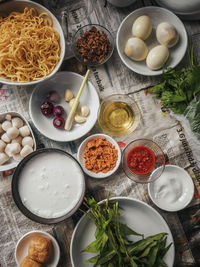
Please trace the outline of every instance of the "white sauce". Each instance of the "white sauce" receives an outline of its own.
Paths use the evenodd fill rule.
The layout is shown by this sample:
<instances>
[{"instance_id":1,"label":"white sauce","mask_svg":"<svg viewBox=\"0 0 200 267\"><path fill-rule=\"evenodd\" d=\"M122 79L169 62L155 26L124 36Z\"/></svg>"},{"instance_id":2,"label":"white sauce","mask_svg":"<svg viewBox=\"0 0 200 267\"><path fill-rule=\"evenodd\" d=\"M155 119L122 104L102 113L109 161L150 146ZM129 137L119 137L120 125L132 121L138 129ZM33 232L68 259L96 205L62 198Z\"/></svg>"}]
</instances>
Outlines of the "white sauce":
<instances>
[{"instance_id":1,"label":"white sauce","mask_svg":"<svg viewBox=\"0 0 200 267\"><path fill-rule=\"evenodd\" d=\"M19 184L19 194L24 205L33 213L44 218L56 218L66 214L74 208L78 202L81 196L83 191L84 177L78 164L74 160L67 156L58 152L44 153L31 159L24 168L21 174Z\"/></svg>"},{"instance_id":2,"label":"white sauce","mask_svg":"<svg viewBox=\"0 0 200 267\"><path fill-rule=\"evenodd\" d=\"M194 192L194 186L191 178L187 172L183 169L179 167L171 165L166 166L164 171L158 179L149 185L149 189L151 197L155 204L162 209L170 211L174 211L179 210L185 207L191 200L193 196Z\"/></svg>"}]
</instances>

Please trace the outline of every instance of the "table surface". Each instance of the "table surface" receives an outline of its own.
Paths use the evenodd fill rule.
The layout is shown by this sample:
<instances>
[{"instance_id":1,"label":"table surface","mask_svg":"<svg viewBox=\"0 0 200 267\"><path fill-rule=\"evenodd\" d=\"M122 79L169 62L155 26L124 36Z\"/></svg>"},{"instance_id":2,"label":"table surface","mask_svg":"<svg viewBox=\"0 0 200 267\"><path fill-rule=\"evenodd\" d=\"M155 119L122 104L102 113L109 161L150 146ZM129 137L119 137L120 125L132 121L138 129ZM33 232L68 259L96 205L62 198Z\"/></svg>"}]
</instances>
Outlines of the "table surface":
<instances>
[{"instance_id":1,"label":"table surface","mask_svg":"<svg viewBox=\"0 0 200 267\"><path fill-rule=\"evenodd\" d=\"M170 113L161 111L159 102L149 93L149 89L154 85L160 81L160 77L148 77L139 75L129 70L121 61L115 47L114 52L111 58L105 65L92 69L89 79L95 87L101 99L113 93L121 93L128 94L136 100L141 110L142 116L141 122L137 130L128 136L117 138L116 139L122 148L133 139L144 137L152 139L160 145L167 156L170 164L178 165L188 171L194 181L195 187L195 197L191 204L186 208L178 212L171 212L163 211L155 206L151 201L148 195L147 189L147 185L136 184L126 177L121 168L115 174L108 178L100 181L86 176L86 195L92 195L98 200L105 199L109 191L111 196L125 196L135 198L144 201L157 210L163 217L169 226L174 238L175 248L176 253L174 266L180 267L185 266L200 266L200 258L199 254L200 248L200 168L200 157L198 149L199 142L191 134L183 118L177 117ZM61 249L61 257L59 266L67 267L71 266L70 256L69 252L71 236L74 228L82 214L79 210L71 217L65 221L57 225L41 225L30 220L21 214L13 201L10 189L11 180L13 170L1 173L0 182L0 216L1 220L0 225L0 267L9 267L16 266L14 258L14 251L17 240L25 233L32 230L44 230L49 232L57 239ZM77 148L81 142L86 136L74 142L62 143L55 142L48 139L41 135L31 122L28 110L28 104L31 93L34 87L27 88L23 87L13 87L0 84L0 112L12 110L23 113L29 121L36 137L38 147L53 147L60 148L70 153L76 158ZM97 1L93 0L93 4L94 10L87 22L98 23L105 26L115 36L122 20L132 11L138 8L145 6L157 5L155 1L139 1L126 8L117 8L102 0ZM189 36L193 41L195 53L198 57L200 54L200 21L194 20L187 20L184 18L183 22ZM77 72L83 75L85 72L85 68L73 58L71 58L68 48L65 60L62 65L61 71L72 71ZM87 136L101 131L97 123ZM185 57L180 64L181 67L187 65L187 57ZM50 1L43 1L44 5L49 6Z\"/></svg>"}]
</instances>

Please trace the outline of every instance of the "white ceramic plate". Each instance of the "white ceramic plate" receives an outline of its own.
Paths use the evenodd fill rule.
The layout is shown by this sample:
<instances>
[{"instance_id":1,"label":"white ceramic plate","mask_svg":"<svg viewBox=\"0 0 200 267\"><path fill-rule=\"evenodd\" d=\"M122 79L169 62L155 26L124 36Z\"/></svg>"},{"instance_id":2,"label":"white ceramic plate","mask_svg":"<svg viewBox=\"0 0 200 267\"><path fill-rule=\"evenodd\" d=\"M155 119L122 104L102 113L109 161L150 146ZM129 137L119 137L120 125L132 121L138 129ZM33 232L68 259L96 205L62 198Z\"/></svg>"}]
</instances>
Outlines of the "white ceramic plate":
<instances>
[{"instance_id":1,"label":"white ceramic plate","mask_svg":"<svg viewBox=\"0 0 200 267\"><path fill-rule=\"evenodd\" d=\"M167 224L160 214L154 209L145 203L141 201L132 198L124 197L117 197L115 198L110 198L119 201L119 206L123 208L123 212L124 216L122 218L124 223L126 223L129 227L133 228L137 232L142 233L146 236L156 234L160 232L168 232L167 244L173 242L173 238L170 230ZM95 225L94 225L93 221L89 220L85 214L80 220L77 225L74 231L72 236L70 250L70 254L71 260L73 267L92 267L93 265L89 263L85 264L83 262L89 258L96 255L92 253L81 252L86 246L94 240ZM174 244L172 244L164 259L168 267L173 267L175 252L174 248ZM133 237L133 240L136 240L136 237Z\"/></svg>"},{"instance_id":2,"label":"white ceramic plate","mask_svg":"<svg viewBox=\"0 0 200 267\"><path fill-rule=\"evenodd\" d=\"M84 77L76 73L70 72L59 72L52 78L48 80L41 84L37 85L31 96L29 104L29 110L31 118L36 128L45 136L53 140L58 141L63 141L63 142L75 140L83 136L90 131L96 122L97 118L97 114L99 106L99 98L95 88L92 83L88 81L85 86L83 90L82 94L80 98L80 105L86 105L90 108L90 113L86 119L86 122L81 124L74 123L70 131L67 131L63 129L58 129L54 128L53 123L53 117L45 117L41 112L40 106L43 102L47 101L47 96L48 92L53 91L58 91L61 100L58 105L63 106L66 112L63 117L66 118L70 111L69 104L64 99L64 93L67 88L71 90L76 97Z\"/></svg>"},{"instance_id":3,"label":"white ceramic plate","mask_svg":"<svg viewBox=\"0 0 200 267\"><path fill-rule=\"evenodd\" d=\"M80 145L78 149L77 156L78 160L82 167L85 173L90 176L94 178L100 178L98 179L105 178L112 175L118 168L120 164L121 160L121 151L117 143L114 139L107 135L103 134L95 134L86 138ZM103 172L96 173L92 172L85 168L84 159L83 154L84 156L84 151L88 141L94 138L98 138L99 137L105 137L109 142L113 144L118 151L118 157L115 168L112 170L106 173L101 173Z\"/></svg>"},{"instance_id":4,"label":"white ceramic plate","mask_svg":"<svg viewBox=\"0 0 200 267\"><path fill-rule=\"evenodd\" d=\"M184 19L195 20L199 20L200 12L200 1L198 0L183 0L179 1L169 0L156 0L156 1L158 4L159 5L170 10L180 16Z\"/></svg>"},{"instance_id":5,"label":"white ceramic plate","mask_svg":"<svg viewBox=\"0 0 200 267\"><path fill-rule=\"evenodd\" d=\"M58 244L56 240L53 236L46 232L42 231L32 231L25 234L25 235L21 237L17 243L15 251L15 259L18 267L19 266L20 266L23 260L28 254L28 247L31 240L34 236L39 235L46 237L51 239L53 247L53 251L50 259L48 263L45 264L46 267L56 267L58 264L60 257L60 249Z\"/></svg>"},{"instance_id":6,"label":"white ceramic plate","mask_svg":"<svg viewBox=\"0 0 200 267\"><path fill-rule=\"evenodd\" d=\"M32 130L28 122L25 117L20 114L20 113L12 111L11 111L9 112L8 112L0 114L0 123L1 123L5 120L5 116L9 114L10 114L12 118L14 117L18 117L22 119L24 121L24 125L27 125L29 128L31 135L30 135L33 139L34 144L33 147L33 151L37 150L36 149L36 143L34 135ZM16 167L19 163L19 162L15 160L12 157L8 160L10 161L5 162L4 164L0 166L0 171L4 171L12 169Z\"/></svg>"},{"instance_id":7,"label":"white ceramic plate","mask_svg":"<svg viewBox=\"0 0 200 267\"><path fill-rule=\"evenodd\" d=\"M122 61L128 68L137 73L150 76L159 75L163 73L162 69L153 71L146 66L146 60L140 61L141 62L134 61L125 55L124 50L126 41L132 36L132 27L133 23L138 17L142 15L146 15L150 17L152 21L153 30L149 38L145 42L149 50L159 44L156 39L155 30L158 24L162 22L167 21L174 25L179 35L180 39L178 43L174 47L169 49L170 55L166 63L166 67L171 67L173 68L178 65L184 56L187 48L188 40L186 31L184 26L180 19L174 14L170 11L164 8L156 7L148 6L150 7L146 7L138 9L129 14L122 22L118 30L117 35L116 42L118 53Z\"/></svg>"},{"instance_id":8,"label":"white ceramic plate","mask_svg":"<svg viewBox=\"0 0 200 267\"><path fill-rule=\"evenodd\" d=\"M186 207L190 203L193 198L194 194L194 185L192 179L188 173L184 169L174 165L166 165L164 171L158 179L152 183L148 184L148 192L151 199L154 203L156 205L160 208L164 210L174 212L182 209ZM157 172L157 169L153 172Z\"/></svg>"},{"instance_id":9,"label":"white ceramic plate","mask_svg":"<svg viewBox=\"0 0 200 267\"><path fill-rule=\"evenodd\" d=\"M42 5L33 1L25 0L13 0L11 1L6 1L3 3L1 3L0 11L0 15L3 14L8 14L12 12L23 12L24 8L26 7L31 8L35 8L38 12L39 13L45 13L49 14L52 19L53 23L53 28L59 33L60 37L60 49L61 47L60 55L60 59L58 63L50 74L43 79L29 82L23 82L25 83L19 82L14 82L9 79L6 79L2 77L0 77L0 82L5 84L16 85L20 85L24 86L36 84L49 78L53 76L59 69L63 61L65 54L65 38L60 24L55 16L46 8Z\"/></svg>"}]
</instances>

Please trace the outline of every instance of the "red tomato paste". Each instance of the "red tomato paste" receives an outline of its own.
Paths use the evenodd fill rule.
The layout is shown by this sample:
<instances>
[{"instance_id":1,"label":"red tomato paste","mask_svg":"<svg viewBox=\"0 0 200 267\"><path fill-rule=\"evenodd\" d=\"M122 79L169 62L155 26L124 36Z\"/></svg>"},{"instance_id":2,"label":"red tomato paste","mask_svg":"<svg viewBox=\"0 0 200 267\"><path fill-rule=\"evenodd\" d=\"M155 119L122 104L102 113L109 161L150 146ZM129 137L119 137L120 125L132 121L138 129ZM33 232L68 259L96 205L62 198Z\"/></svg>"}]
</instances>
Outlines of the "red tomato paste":
<instances>
[{"instance_id":1,"label":"red tomato paste","mask_svg":"<svg viewBox=\"0 0 200 267\"><path fill-rule=\"evenodd\" d=\"M152 171L155 166L155 156L152 150L145 146L135 146L128 152L127 161L128 166L132 172L133 172L136 174L146 174Z\"/></svg>"}]
</instances>

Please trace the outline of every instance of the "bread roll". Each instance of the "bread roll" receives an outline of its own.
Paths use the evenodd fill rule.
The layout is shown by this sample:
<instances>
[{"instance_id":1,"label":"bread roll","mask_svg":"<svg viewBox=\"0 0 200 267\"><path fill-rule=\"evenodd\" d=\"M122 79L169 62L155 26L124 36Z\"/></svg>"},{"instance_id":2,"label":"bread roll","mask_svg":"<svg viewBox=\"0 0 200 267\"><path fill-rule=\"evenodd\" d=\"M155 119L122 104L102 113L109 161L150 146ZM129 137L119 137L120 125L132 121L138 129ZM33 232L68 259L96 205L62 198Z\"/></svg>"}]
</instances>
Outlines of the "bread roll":
<instances>
[{"instance_id":1,"label":"bread roll","mask_svg":"<svg viewBox=\"0 0 200 267\"><path fill-rule=\"evenodd\" d=\"M29 245L28 251L28 255L31 259L41 263L44 263L48 261L51 255L52 245L51 240L48 238L41 236L35 236L31 241Z\"/></svg>"},{"instance_id":2,"label":"bread roll","mask_svg":"<svg viewBox=\"0 0 200 267\"><path fill-rule=\"evenodd\" d=\"M25 257L20 266L21 267L41 267L43 266L39 263L35 261L28 257Z\"/></svg>"}]
</instances>

